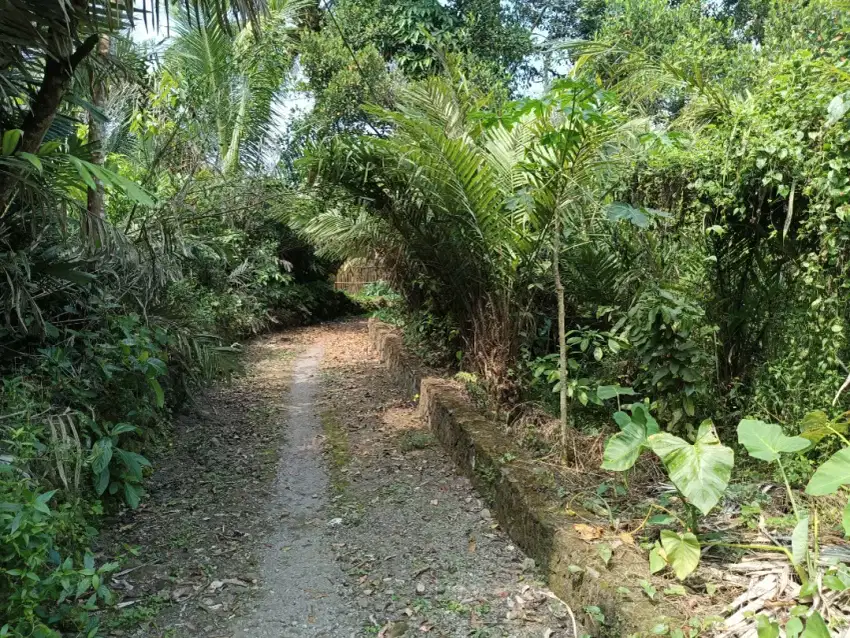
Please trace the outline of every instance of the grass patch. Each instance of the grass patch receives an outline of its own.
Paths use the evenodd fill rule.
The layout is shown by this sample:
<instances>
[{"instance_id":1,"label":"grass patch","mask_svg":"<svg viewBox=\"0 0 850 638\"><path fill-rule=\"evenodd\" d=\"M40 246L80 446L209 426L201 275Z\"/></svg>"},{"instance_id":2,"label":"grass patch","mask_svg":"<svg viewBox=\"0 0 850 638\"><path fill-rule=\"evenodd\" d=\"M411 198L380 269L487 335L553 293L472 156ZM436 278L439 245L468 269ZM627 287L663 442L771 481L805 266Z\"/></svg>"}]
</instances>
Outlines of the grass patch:
<instances>
[{"instance_id":1,"label":"grass patch","mask_svg":"<svg viewBox=\"0 0 850 638\"><path fill-rule=\"evenodd\" d=\"M405 433L400 437L399 444L399 448L403 453L430 448L435 444L435 440L433 436L430 432L422 431L410 431Z\"/></svg>"},{"instance_id":2,"label":"grass patch","mask_svg":"<svg viewBox=\"0 0 850 638\"><path fill-rule=\"evenodd\" d=\"M340 493L344 491L348 483L342 470L350 461L350 447L347 433L341 425L337 416L333 411L322 412L320 416L325 437L327 454L330 461L330 469L332 486L336 492Z\"/></svg>"}]
</instances>

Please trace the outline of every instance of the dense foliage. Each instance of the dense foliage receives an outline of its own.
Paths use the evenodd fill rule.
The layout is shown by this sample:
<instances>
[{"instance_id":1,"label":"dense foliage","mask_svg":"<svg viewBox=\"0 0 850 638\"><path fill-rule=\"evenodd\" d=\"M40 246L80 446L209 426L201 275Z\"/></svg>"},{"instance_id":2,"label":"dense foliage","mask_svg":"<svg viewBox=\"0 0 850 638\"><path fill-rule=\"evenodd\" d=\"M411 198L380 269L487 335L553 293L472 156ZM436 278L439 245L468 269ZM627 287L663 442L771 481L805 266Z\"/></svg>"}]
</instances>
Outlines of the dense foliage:
<instances>
[{"instance_id":1,"label":"dense foliage","mask_svg":"<svg viewBox=\"0 0 850 638\"><path fill-rule=\"evenodd\" d=\"M543 401L562 416L562 434L572 425L598 430L613 411L620 430L607 444L603 468L628 471L645 448L656 453L685 505L680 522L685 531L666 530L654 550L655 568L670 566L683 579L697 567L700 553L699 520L720 502L733 476L733 446L736 440L748 471L765 472L746 457L772 461L787 490L794 546L783 547L803 586L803 601L823 578L843 588L817 567L819 509L833 508L800 496L834 494L850 482L845 447L848 373L848 173L850 90L847 7L833 1L713 4L690 2L608 0L604 3L553 4L562 12L545 27L562 36L586 39L546 43L545 52L569 55L573 66L568 80L545 75L543 97L507 102L460 65L450 65L447 80L428 80L394 92L392 108L369 108L376 130L342 133L310 147L304 166L318 195L338 203L321 214L293 222L328 255L379 254L410 311L402 321L418 339L437 344L446 362L476 373L495 402Z\"/></svg>"},{"instance_id":2,"label":"dense foliage","mask_svg":"<svg viewBox=\"0 0 850 638\"><path fill-rule=\"evenodd\" d=\"M274 107L289 80L298 37L293 22L301 4L275 3L253 23L229 23L206 11L186 15L171 7L171 38L161 47L137 46L109 23L127 16L93 19L83 2L66 22L60 2L55 15L46 15L46 3L6 3L0 11L0 140L0 375L0 635L34 636L97 634L94 611L112 602L106 579L116 564L96 562L87 551L100 515L139 505L151 463L144 454L168 435L169 414L203 382L231 370L237 341L276 326L295 325L349 313L356 307L327 283L334 263L316 258L311 248L271 214L289 204L292 190L276 171ZM22 40L21 23L34 30Z\"/></svg>"},{"instance_id":3,"label":"dense foliage","mask_svg":"<svg viewBox=\"0 0 850 638\"><path fill-rule=\"evenodd\" d=\"M86 553L98 515L141 503L150 462L143 454L168 433L169 413L200 384L228 369L234 341L270 328L338 316L353 306L326 284L335 264L356 257L379 261L404 309L394 315L437 362L473 373L494 406L540 404L561 417L560 439L546 443L565 457L568 430L620 427L606 445L603 468L628 472L648 450L665 469L683 504L678 529L665 529L650 553L650 566L687 578L700 560L699 521L719 504L743 463L785 484L794 541L785 551L803 586L817 578L818 502L801 499L835 494L850 482L847 434L850 276L850 11L839 1L560 0L501 4L496 0L344 0L327 4L304 0L158 5L143 15L169 31L161 45L136 45L124 29L127 13L99 0L25 1L4 4L0 24L0 342L0 617L0 635L51 636L60 631L98 633L92 611L111 604L107 575L116 567ZM306 97L312 108L287 116L287 100Z\"/></svg>"}]
</instances>

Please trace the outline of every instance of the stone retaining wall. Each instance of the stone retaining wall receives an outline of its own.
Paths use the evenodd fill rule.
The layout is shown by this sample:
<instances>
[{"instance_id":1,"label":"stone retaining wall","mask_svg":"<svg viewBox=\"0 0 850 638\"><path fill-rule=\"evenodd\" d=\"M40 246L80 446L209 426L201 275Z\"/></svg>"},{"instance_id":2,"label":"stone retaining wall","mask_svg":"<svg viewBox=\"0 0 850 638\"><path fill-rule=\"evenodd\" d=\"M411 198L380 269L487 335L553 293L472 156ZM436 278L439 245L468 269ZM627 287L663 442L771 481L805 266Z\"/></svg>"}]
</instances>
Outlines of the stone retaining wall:
<instances>
[{"instance_id":1,"label":"stone retaining wall","mask_svg":"<svg viewBox=\"0 0 850 638\"><path fill-rule=\"evenodd\" d=\"M390 372L411 396L420 393L420 411L432 430L458 466L489 501L493 512L502 527L521 548L539 564L552 591L570 605L578 618L597 635L621 638L639 632L646 632L664 620L660 610L639 590L639 580L650 580L646 558L616 536L609 543L613 548L613 557L607 567L600 557L597 545L582 540L573 525L598 518L588 512L578 511L572 516L565 514L559 502L550 496L538 464L511 444L500 425L489 420L473 407L458 386L438 378L419 379L419 363L405 351L401 337L394 328L373 319L369 323L369 332L373 345ZM600 606L606 618L605 626L594 626L582 610L589 605ZM617 590L628 585L630 594Z\"/></svg>"}]
</instances>

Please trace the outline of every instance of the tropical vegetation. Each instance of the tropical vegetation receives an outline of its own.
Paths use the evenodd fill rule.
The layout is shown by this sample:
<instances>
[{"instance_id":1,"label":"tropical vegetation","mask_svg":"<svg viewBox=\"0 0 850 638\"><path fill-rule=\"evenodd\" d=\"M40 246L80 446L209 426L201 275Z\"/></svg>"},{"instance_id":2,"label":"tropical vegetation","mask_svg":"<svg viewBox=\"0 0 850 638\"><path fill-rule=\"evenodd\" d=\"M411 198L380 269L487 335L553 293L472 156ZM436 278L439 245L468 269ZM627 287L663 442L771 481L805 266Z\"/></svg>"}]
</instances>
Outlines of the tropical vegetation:
<instances>
[{"instance_id":1,"label":"tropical vegetation","mask_svg":"<svg viewBox=\"0 0 850 638\"><path fill-rule=\"evenodd\" d=\"M394 294L380 316L397 323L429 362L463 371L509 428L519 428L539 412L559 418L555 434L542 427L524 435L529 446L570 468L575 436L606 437L599 463L642 518L650 569L689 578L707 552L773 551L790 561L800 585L799 608L754 619L760 635L821 636L849 621L820 595L850 589L848 566L820 554L825 535L850 535L848 412L850 304L850 9L839 0L732 1L580 0L502 4L494 0L340 0L334 4L292 0L136 4L135 11L97 0L24 0L3 3L0 18L0 375L0 617L0 636L98 635L97 612L113 602L108 583L116 563L95 560L89 550L101 514L142 503L151 450L169 433L169 416L203 383L229 371L239 341L265 330L338 316L357 308L327 282L346 258L379 262ZM722 505L742 514L767 505L758 493L743 504L734 497L762 480L783 486L779 510L788 534L769 544L703 533ZM653 467L673 485L661 503L647 492ZM148 23L162 41L141 44L132 38Z\"/></svg>"}]
</instances>

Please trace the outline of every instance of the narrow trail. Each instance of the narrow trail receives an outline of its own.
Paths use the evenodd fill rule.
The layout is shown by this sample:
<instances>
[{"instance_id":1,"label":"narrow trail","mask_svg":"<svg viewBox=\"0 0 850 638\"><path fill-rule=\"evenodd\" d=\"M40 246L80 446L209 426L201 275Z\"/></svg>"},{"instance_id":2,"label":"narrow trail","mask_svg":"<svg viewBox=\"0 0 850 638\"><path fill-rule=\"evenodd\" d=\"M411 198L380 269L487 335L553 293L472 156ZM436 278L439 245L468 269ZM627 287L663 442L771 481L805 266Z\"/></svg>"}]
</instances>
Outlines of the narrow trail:
<instances>
[{"instance_id":1,"label":"narrow trail","mask_svg":"<svg viewBox=\"0 0 850 638\"><path fill-rule=\"evenodd\" d=\"M568 611L537 578L534 565L504 534L466 478L460 476L417 415L416 406L404 398L369 347L366 323L362 321L309 328L265 337L249 347L247 373L233 383L210 389L178 422L174 448L158 462L145 506L117 521L115 544L138 547L138 557L117 585L127 607L106 623L110 635L140 638L338 638L384 636L564 638L572 635Z\"/></svg>"},{"instance_id":2,"label":"narrow trail","mask_svg":"<svg viewBox=\"0 0 850 638\"><path fill-rule=\"evenodd\" d=\"M297 358L293 365L291 385L284 399L286 426L274 496L268 505L278 526L264 544L260 573L263 591L256 605L247 616L235 623L235 636L242 638L271 638L308 635L323 636L341 636L356 635L357 624L335 587L344 578L320 531L326 520L322 515L328 507L329 479L323 458L322 424L316 409L316 397L319 390L319 365L325 348L320 344L313 344Z\"/></svg>"}]
</instances>

